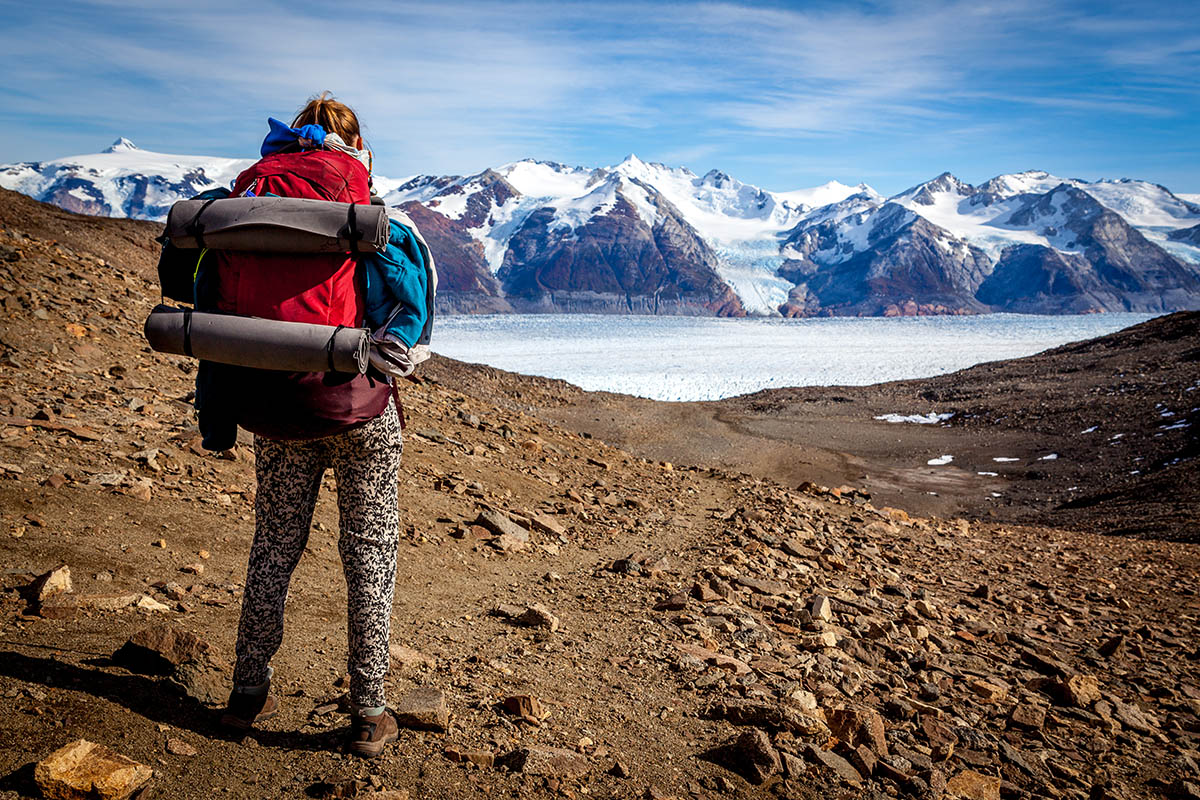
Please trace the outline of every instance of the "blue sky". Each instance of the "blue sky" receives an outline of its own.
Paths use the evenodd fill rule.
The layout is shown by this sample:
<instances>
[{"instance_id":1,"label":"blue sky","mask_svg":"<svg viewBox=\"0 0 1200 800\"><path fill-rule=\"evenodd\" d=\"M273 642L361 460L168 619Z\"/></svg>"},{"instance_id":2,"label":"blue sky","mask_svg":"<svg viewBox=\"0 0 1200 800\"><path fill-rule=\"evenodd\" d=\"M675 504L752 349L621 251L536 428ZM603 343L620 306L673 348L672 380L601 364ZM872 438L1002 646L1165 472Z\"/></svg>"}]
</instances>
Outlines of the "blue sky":
<instances>
[{"instance_id":1,"label":"blue sky","mask_svg":"<svg viewBox=\"0 0 1200 800\"><path fill-rule=\"evenodd\" d=\"M99 151L120 135L154 151L248 157L256 154L267 116L289 117L311 95L327 88L358 108L381 174L468 173L528 156L590 166L615 163L628 153L701 172L716 168L772 190L799 188L835 179L894 193L946 170L975 183L997 174L1039 167L1070 178L1139 177L1185 192L1200 192L1200 18L1185 2L870 2L815 3L385 2L0 2L0 163Z\"/></svg>"}]
</instances>

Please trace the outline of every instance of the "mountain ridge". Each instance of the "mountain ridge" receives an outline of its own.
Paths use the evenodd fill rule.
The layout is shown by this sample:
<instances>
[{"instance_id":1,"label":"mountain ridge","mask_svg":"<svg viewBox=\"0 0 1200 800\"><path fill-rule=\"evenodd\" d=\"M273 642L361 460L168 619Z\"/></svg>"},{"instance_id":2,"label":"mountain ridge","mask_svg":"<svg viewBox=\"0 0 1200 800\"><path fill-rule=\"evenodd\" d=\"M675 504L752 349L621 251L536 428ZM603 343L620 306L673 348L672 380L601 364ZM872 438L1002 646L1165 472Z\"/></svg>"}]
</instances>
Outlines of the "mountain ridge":
<instances>
[{"instance_id":1,"label":"mountain ridge","mask_svg":"<svg viewBox=\"0 0 1200 800\"><path fill-rule=\"evenodd\" d=\"M998 175L975 187L948 171L887 198L863 182L853 186L834 181L809 189L775 192L745 183L716 168L700 175L685 167L671 167L630 154L615 165L593 168L525 158L471 175L418 175L398 180L375 175L376 190L389 202L413 213L446 274L439 303L444 312L570 311L787 316L973 313L1000 310L1059 313L1118 310L1167 311L1200 306L1200 204L1159 184L1127 178L1086 181L1034 170ZM175 200L227 183L253 161L145 152L124 136L100 154L0 166L0 185L82 214L158 219ZM1112 215L1099 227L1088 223L1098 207Z\"/></svg>"}]
</instances>

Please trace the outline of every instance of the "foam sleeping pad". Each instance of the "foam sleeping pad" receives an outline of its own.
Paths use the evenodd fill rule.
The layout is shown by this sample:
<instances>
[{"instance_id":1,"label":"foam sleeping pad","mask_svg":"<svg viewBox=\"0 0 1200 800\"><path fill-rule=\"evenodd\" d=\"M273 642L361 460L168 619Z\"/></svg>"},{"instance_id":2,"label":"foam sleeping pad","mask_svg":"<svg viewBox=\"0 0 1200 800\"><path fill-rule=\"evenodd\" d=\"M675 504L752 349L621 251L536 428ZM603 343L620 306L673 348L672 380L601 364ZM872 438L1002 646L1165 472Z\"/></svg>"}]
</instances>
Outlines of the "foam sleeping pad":
<instances>
[{"instance_id":1,"label":"foam sleeping pad","mask_svg":"<svg viewBox=\"0 0 1200 800\"><path fill-rule=\"evenodd\" d=\"M207 248L217 250L302 253L383 252L388 244L389 229L385 206L353 204L311 199L272 197L268 196L185 200L176 202L169 212L165 233L174 247L186 249Z\"/></svg>"},{"instance_id":2,"label":"foam sleeping pad","mask_svg":"<svg viewBox=\"0 0 1200 800\"><path fill-rule=\"evenodd\" d=\"M369 332L364 329L271 320L227 314L200 312L158 304L146 321L143 332L154 351L193 357L224 364L291 372L321 372L364 373L368 366Z\"/></svg>"}]
</instances>

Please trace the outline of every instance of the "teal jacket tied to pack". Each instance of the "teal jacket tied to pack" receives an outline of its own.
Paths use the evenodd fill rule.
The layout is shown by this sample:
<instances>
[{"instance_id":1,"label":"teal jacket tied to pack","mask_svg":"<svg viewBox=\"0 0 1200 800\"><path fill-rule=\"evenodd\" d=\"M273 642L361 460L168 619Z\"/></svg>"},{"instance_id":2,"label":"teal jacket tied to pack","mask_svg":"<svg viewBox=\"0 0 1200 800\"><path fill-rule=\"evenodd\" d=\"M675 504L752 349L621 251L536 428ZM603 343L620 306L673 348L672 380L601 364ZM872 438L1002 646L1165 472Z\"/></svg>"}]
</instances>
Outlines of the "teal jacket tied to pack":
<instances>
[{"instance_id":1,"label":"teal jacket tied to pack","mask_svg":"<svg viewBox=\"0 0 1200 800\"><path fill-rule=\"evenodd\" d=\"M404 377L411 374L416 365L428 358L437 280L433 257L412 221L399 209L389 208L389 242L385 252L362 256L360 262L364 268L366 283L365 325L372 331L370 357L371 364L382 373L396 377Z\"/></svg>"},{"instance_id":2,"label":"teal jacket tied to pack","mask_svg":"<svg viewBox=\"0 0 1200 800\"><path fill-rule=\"evenodd\" d=\"M409 227L391 218L388 248L384 252L360 258L366 273L366 325L379 337L383 334L394 336L409 348L416 346L421 338L427 318L426 299L428 288L427 266L418 241Z\"/></svg>"}]
</instances>

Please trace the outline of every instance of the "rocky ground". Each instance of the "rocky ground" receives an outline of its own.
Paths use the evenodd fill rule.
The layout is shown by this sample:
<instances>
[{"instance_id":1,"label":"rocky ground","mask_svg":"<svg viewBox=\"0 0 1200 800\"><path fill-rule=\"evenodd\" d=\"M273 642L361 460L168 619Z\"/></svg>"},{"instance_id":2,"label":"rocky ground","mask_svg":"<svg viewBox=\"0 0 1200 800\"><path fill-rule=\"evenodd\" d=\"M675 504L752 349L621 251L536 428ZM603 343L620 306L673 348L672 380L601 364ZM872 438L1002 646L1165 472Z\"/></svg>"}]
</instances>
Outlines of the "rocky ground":
<instances>
[{"instance_id":1,"label":"rocky ground","mask_svg":"<svg viewBox=\"0 0 1200 800\"><path fill-rule=\"evenodd\" d=\"M772 390L710 403L661 403L606 393L562 392L560 401L538 405L535 413L643 455L732 468L792 486L808 480L836 485L847 481L867 489L876 501L924 514L1063 526L1092 531L1200 542L1200 312L1184 312L1158 318L1099 339L1070 344L1028 358L987 363L948 375L868 386L812 387ZM896 421L932 415L945 417L931 425Z\"/></svg>"},{"instance_id":2,"label":"rocky ground","mask_svg":"<svg viewBox=\"0 0 1200 800\"><path fill-rule=\"evenodd\" d=\"M214 711L225 692L252 520L253 452L246 441L222 455L201 451L189 402L194 370L189 361L152 353L141 343L140 324L157 299L150 225L77 218L5 192L0 197L0 733L0 797L26 797L73 775L63 764L77 757L142 786L142 798L283 797L969 797L1200 797L1199 555L1194 544L1065 530L977 515L969 519L887 506L857 485L827 488L633 454L550 418L593 402L571 386L438 360L403 392L409 423L401 487L403 530L393 633L392 703L405 725L400 742L369 763L342 755L345 615L332 477L319 503L309 546L292 583L287 634L274 668L283 712L249 737L230 736L217 727ZM153 770L118 769L120 756Z\"/></svg>"}]
</instances>

